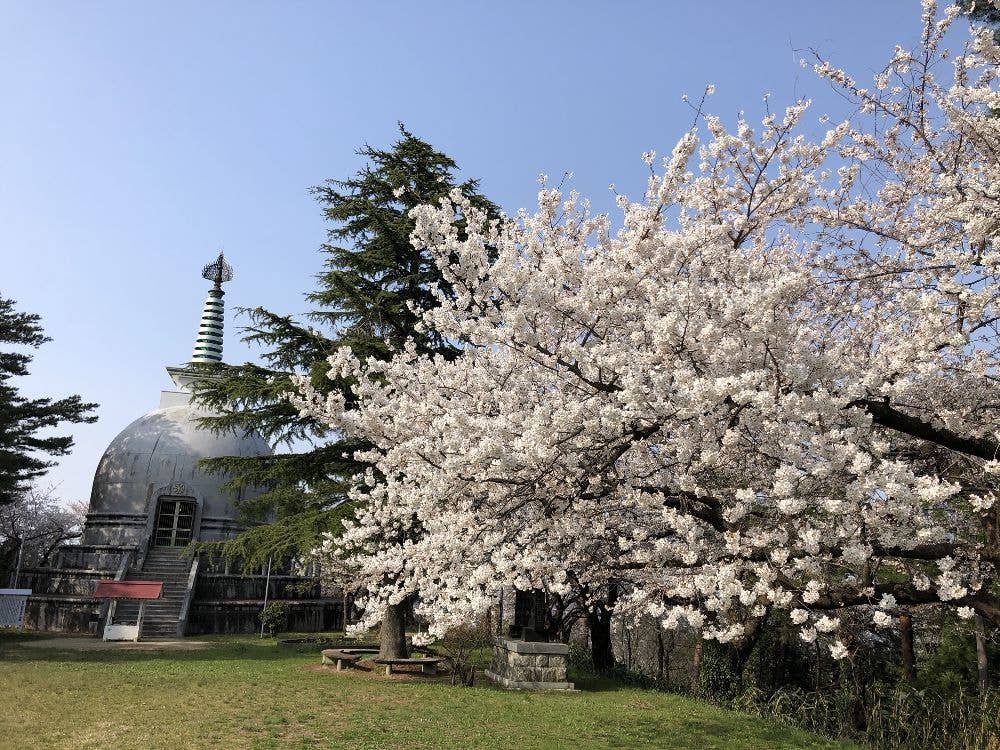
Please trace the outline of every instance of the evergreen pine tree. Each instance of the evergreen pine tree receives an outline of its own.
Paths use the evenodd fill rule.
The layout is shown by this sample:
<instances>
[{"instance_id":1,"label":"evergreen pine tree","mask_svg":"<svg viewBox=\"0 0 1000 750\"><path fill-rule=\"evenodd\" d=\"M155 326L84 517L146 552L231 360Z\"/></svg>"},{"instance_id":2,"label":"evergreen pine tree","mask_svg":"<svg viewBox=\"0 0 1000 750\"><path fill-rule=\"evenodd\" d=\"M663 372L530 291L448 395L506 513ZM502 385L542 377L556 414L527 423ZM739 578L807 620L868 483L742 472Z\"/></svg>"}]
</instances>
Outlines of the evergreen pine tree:
<instances>
[{"instance_id":1,"label":"evergreen pine tree","mask_svg":"<svg viewBox=\"0 0 1000 750\"><path fill-rule=\"evenodd\" d=\"M47 459L68 454L73 446L73 436L40 436L39 433L64 423L96 422L97 417L92 413L98 404L82 402L80 396L74 395L59 399L45 398L29 399L21 394L11 379L27 375L32 356L24 351L0 351L0 505L9 504L26 492L31 482L44 475L55 462ZM50 340L43 332L38 315L16 311L14 300L0 297L0 344L36 348Z\"/></svg>"},{"instance_id":2,"label":"evergreen pine tree","mask_svg":"<svg viewBox=\"0 0 1000 750\"><path fill-rule=\"evenodd\" d=\"M963 8L973 21L987 23L995 26L1000 25L1000 8L990 0L963 0Z\"/></svg>"},{"instance_id":3,"label":"evergreen pine tree","mask_svg":"<svg viewBox=\"0 0 1000 750\"><path fill-rule=\"evenodd\" d=\"M496 207L478 192L478 180L456 181L457 163L400 126L400 138L389 151L366 145L357 152L368 162L353 178L330 181L311 190L332 226L321 249L325 259L316 290L305 296L315 307L308 317L315 327L259 307L240 310L249 320L243 331L243 340L261 346L263 364L212 365L213 378L195 384L196 398L219 415L204 419L203 425L216 430L255 430L274 444L283 444L289 451L271 456L215 458L203 462L209 470L233 474L231 488L255 484L269 489L242 509L251 517L274 513L274 522L253 527L225 546L227 553L242 558L246 566L258 566L271 557L301 554L313 549L324 532L336 529L348 506L342 505L352 475L365 468L352 457L362 445L342 436L329 434L322 424L297 412L281 395L293 389L291 374L307 374L315 387L326 394L337 388L350 400L350 383L328 378L327 357L339 346L349 345L358 357L387 358L411 337L420 351L453 357L458 351L434 331L417 332L418 313L435 305L430 284L444 285L441 275L426 249L412 247L409 237L415 223L407 214L414 206L437 202L457 187L478 206L495 215Z\"/></svg>"}]
</instances>

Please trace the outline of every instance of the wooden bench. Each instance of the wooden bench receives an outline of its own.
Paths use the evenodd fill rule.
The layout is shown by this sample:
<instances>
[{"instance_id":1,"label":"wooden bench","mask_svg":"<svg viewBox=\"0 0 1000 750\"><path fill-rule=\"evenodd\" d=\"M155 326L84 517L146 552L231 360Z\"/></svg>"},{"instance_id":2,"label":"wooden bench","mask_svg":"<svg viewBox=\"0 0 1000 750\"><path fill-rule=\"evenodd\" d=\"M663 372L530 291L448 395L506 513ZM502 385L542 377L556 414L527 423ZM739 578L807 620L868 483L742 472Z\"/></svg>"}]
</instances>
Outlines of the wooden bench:
<instances>
[{"instance_id":1,"label":"wooden bench","mask_svg":"<svg viewBox=\"0 0 1000 750\"><path fill-rule=\"evenodd\" d=\"M353 665L365 655L375 654L379 653L377 649L370 649L353 648L349 649L326 649L321 651L321 664L336 664L336 671L341 671L344 667Z\"/></svg>"},{"instance_id":2,"label":"wooden bench","mask_svg":"<svg viewBox=\"0 0 1000 750\"><path fill-rule=\"evenodd\" d=\"M394 666L420 666L422 674L436 674L437 670L437 664L443 660L442 658L428 657L420 657L418 658L374 659L373 663L385 666L385 673L387 676L391 675Z\"/></svg>"}]
</instances>

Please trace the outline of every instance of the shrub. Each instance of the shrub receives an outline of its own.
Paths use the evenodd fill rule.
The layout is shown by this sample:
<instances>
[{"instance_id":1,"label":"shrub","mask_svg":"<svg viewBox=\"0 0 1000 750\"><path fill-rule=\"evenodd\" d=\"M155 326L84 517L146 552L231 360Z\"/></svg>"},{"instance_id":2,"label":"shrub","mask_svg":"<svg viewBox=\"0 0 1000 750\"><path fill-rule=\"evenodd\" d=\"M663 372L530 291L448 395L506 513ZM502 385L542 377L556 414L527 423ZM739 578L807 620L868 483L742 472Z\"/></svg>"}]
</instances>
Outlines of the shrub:
<instances>
[{"instance_id":1,"label":"shrub","mask_svg":"<svg viewBox=\"0 0 1000 750\"><path fill-rule=\"evenodd\" d=\"M945 696L930 690L917 690L904 686L877 685L856 696L845 690L817 692L794 690L780 690L769 697L756 690L748 690L729 703L730 707L761 716L773 717L828 736L852 740L875 750L900 750L914 748L925 750L1000 750L1000 691L990 691L982 696L961 690Z\"/></svg>"},{"instance_id":2,"label":"shrub","mask_svg":"<svg viewBox=\"0 0 1000 750\"><path fill-rule=\"evenodd\" d=\"M287 628L288 619L290 612L290 608L287 602L281 601L272 601L267 604L260 613L259 618L266 631L272 635Z\"/></svg>"},{"instance_id":3,"label":"shrub","mask_svg":"<svg viewBox=\"0 0 1000 750\"><path fill-rule=\"evenodd\" d=\"M456 685L473 686L476 668L485 665L492 648L493 638L490 629L481 622L474 625L468 625L449 630L438 645L442 654L447 658L452 673L451 684Z\"/></svg>"}]
</instances>

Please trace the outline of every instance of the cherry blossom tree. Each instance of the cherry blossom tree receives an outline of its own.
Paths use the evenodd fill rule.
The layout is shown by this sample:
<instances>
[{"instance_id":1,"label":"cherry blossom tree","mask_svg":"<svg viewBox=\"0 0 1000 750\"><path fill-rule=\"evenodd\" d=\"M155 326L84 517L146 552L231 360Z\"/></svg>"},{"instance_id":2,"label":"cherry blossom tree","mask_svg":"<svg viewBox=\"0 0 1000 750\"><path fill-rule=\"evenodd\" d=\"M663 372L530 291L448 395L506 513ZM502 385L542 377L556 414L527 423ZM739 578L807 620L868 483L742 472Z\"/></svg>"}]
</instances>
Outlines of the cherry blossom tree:
<instances>
[{"instance_id":1,"label":"cherry blossom tree","mask_svg":"<svg viewBox=\"0 0 1000 750\"><path fill-rule=\"evenodd\" d=\"M959 9L924 0L922 38L913 51L898 47L868 87L817 56L813 69L854 104L853 114L816 139L809 136L810 104L802 100L755 123L741 115L733 129L698 107L698 123L660 164L647 152L650 175L643 197L617 196L618 218L593 213L581 196L542 184L536 212L493 221L457 193L439 205L416 208L414 242L433 248L451 293L424 320L464 348L454 361L419 354L412 345L388 362L358 360L345 348L331 358L331 377L355 378L360 408L345 409L339 393L323 398L302 381L298 406L375 447L361 458L375 466L353 489L364 502L348 529L323 549L370 592L361 628L376 623L383 607L414 595L432 638L486 610L502 587L544 588L560 596L617 584L619 614L657 617L665 627L689 626L722 643L746 644L772 612L785 611L807 643L819 639L840 659L857 646L843 622L846 610L858 610L887 628L904 607L937 602L1000 626L995 570L1000 558L997 480L1000 475L1000 303L1000 95L996 88L1000 52L990 31L974 29L958 55L943 47Z\"/></svg>"}]
</instances>

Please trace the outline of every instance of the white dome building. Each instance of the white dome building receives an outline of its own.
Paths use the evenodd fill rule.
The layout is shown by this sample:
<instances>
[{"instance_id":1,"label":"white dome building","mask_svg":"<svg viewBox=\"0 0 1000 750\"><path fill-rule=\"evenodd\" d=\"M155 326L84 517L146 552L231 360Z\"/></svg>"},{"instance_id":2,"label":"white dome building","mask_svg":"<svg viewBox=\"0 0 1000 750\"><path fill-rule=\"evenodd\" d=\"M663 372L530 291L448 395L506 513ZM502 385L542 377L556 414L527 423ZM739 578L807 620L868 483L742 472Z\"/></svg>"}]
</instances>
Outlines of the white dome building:
<instances>
[{"instance_id":1,"label":"white dome building","mask_svg":"<svg viewBox=\"0 0 1000 750\"><path fill-rule=\"evenodd\" d=\"M237 496L223 487L231 477L204 472L198 465L200 459L228 456L258 456L271 454L270 446L257 433L215 432L199 427L198 419L211 414L192 402L189 384L196 378L190 366L166 368L177 389L162 392L159 407L131 423L110 444L97 467L81 545L141 547L185 546L194 541L215 541L233 537L242 530L236 505L245 498L245 490ZM205 303L191 364L220 363L223 348L224 310L222 284L232 278L232 270L221 256L203 269L203 277L214 282Z\"/></svg>"},{"instance_id":2,"label":"white dome building","mask_svg":"<svg viewBox=\"0 0 1000 750\"><path fill-rule=\"evenodd\" d=\"M162 598L151 603L141 629L144 637L174 637L192 633L252 631L259 627L258 616L265 601L280 599L290 604L289 627L300 631L342 628L346 601L324 598L316 577L288 560L274 560L267 570L246 574L238 564L203 551L191 544L231 539L244 530L238 505L263 491L245 488L235 493L225 487L231 476L205 472L198 464L204 458L271 455L270 445L256 432L214 431L201 427L198 420L211 414L192 401L191 382L208 376L195 365L222 362L224 315L222 283L232 278L232 270L221 255L203 269L203 277L214 282L205 303L191 361L188 365L166 368L176 389L161 392L159 407L131 423L117 435L105 451L96 470L90 502L80 543L61 547L52 567L24 570L24 583L35 591L27 602L26 625L45 630L89 631L99 635L117 614L93 597L94 583L103 580L149 580L163 582ZM118 617L134 616L135 606L119 608Z\"/></svg>"},{"instance_id":3,"label":"white dome building","mask_svg":"<svg viewBox=\"0 0 1000 750\"><path fill-rule=\"evenodd\" d=\"M138 546L146 542L152 546L184 546L193 541L213 541L230 538L244 528L239 522L238 503L249 496L245 491L235 494L223 487L231 477L206 472L198 466L200 459L228 456L257 456L271 454L270 446L257 434L216 433L200 427L198 420L210 414L190 401L190 394L183 387L179 391L163 391L159 408L134 421L111 442L97 467L82 541L82 545ZM183 377L174 369L175 383Z\"/></svg>"}]
</instances>

